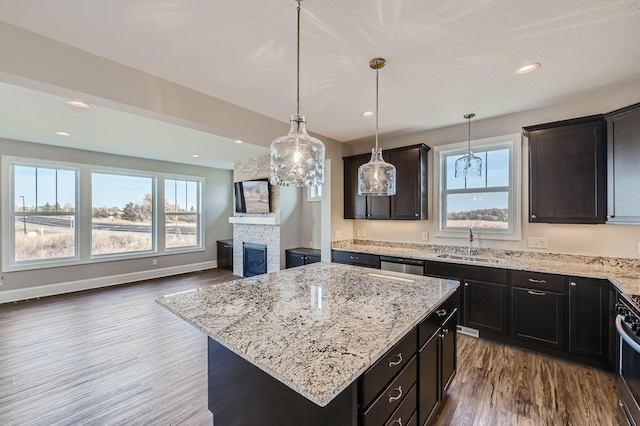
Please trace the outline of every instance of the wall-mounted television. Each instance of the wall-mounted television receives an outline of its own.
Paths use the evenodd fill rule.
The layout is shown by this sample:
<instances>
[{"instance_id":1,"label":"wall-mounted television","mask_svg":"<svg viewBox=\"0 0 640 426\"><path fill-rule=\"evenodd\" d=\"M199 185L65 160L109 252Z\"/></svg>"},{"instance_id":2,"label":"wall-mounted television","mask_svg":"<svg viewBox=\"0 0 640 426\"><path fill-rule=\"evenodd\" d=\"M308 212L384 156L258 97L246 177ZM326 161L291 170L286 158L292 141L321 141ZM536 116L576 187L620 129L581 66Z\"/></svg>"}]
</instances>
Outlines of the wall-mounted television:
<instances>
[{"instance_id":1,"label":"wall-mounted television","mask_svg":"<svg viewBox=\"0 0 640 426\"><path fill-rule=\"evenodd\" d=\"M271 189L267 179L262 180L254 180L238 182L234 183L235 203L235 211L238 213L268 213L271 211L270 198L270 193Z\"/></svg>"}]
</instances>

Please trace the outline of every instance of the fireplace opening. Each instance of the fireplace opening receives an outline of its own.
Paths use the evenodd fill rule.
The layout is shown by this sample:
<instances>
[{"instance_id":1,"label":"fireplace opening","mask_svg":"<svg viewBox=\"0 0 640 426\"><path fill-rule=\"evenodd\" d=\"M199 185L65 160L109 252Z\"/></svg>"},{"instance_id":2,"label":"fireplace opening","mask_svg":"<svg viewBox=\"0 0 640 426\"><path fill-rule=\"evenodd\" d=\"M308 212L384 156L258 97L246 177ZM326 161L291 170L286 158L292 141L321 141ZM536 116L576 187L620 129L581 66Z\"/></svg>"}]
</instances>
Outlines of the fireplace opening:
<instances>
[{"instance_id":1,"label":"fireplace opening","mask_svg":"<svg viewBox=\"0 0 640 426\"><path fill-rule=\"evenodd\" d=\"M267 272L267 246L263 244L249 243L245 242L243 245L243 276L248 277L263 274Z\"/></svg>"}]
</instances>

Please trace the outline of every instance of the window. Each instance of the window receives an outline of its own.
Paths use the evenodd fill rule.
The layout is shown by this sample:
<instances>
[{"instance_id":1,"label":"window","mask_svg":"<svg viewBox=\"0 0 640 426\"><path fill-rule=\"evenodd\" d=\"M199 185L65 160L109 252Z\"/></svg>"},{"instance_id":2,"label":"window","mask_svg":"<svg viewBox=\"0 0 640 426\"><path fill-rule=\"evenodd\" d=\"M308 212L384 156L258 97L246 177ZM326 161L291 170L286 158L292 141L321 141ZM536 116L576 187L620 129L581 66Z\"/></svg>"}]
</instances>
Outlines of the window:
<instances>
[{"instance_id":1,"label":"window","mask_svg":"<svg viewBox=\"0 0 640 426\"><path fill-rule=\"evenodd\" d=\"M76 169L42 165L11 163L11 186L10 221L14 228L11 241L11 264L38 263L77 258L77 233L76 229L77 217L77 180L78 173Z\"/></svg>"},{"instance_id":2,"label":"window","mask_svg":"<svg viewBox=\"0 0 640 426\"><path fill-rule=\"evenodd\" d=\"M139 170L130 170L7 156L2 155L1 200L5 208L2 214L2 248L2 271L25 270L101 262L126 258L138 258L204 250L204 235L202 197L204 178L196 176L179 176Z\"/></svg>"},{"instance_id":3,"label":"window","mask_svg":"<svg viewBox=\"0 0 640 426\"><path fill-rule=\"evenodd\" d=\"M307 200L308 202L315 201L321 201L322 195L322 185L318 185L316 186L311 186L307 188Z\"/></svg>"},{"instance_id":4,"label":"window","mask_svg":"<svg viewBox=\"0 0 640 426\"><path fill-rule=\"evenodd\" d=\"M519 176L520 154L518 135L507 136L474 142L471 151L482 160L483 173L481 178L455 177L455 163L464 153L465 144L458 144L450 146L436 147L439 163L440 190L438 200L438 228L435 235L446 236L467 236L468 227L473 227L480 237L496 239L520 239L519 196L520 180Z\"/></svg>"},{"instance_id":5,"label":"window","mask_svg":"<svg viewBox=\"0 0 640 426\"><path fill-rule=\"evenodd\" d=\"M168 177L165 181L165 246L167 249L184 247L194 247L200 245L199 237L200 235L200 182L193 180L186 180L170 179Z\"/></svg>"},{"instance_id":6,"label":"window","mask_svg":"<svg viewBox=\"0 0 640 426\"><path fill-rule=\"evenodd\" d=\"M93 171L92 175L92 211L91 256L109 255L122 253L151 251L155 247L153 238L154 218L154 188L155 178L148 176L125 175L121 173Z\"/></svg>"}]
</instances>

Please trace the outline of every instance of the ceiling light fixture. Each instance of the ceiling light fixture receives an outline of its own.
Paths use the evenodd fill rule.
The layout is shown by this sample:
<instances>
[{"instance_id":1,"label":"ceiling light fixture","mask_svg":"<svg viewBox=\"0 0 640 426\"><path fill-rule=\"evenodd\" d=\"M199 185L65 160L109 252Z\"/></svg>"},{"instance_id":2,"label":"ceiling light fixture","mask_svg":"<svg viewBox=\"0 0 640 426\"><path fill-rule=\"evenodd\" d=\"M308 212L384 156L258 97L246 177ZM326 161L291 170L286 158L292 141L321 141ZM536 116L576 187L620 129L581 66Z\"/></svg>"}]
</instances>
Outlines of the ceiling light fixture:
<instances>
[{"instance_id":1,"label":"ceiling light fixture","mask_svg":"<svg viewBox=\"0 0 640 426\"><path fill-rule=\"evenodd\" d=\"M375 115L376 114L372 111L367 111L360 114L364 117L370 117Z\"/></svg>"},{"instance_id":2,"label":"ceiling light fixture","mask_svg":"<svg viewBox=\"0 0 640 426\"><path fill-rule=\"evenodd\" d=\"M242 141L243 140L238 139L234 140L234 143L237 144L241 144L244 142Z\"/></svg>"},{"instance_id":3,"label":"ceiling light fixture","mask_svg":"<svg viewBox=\"0 0 640 426\"><path fill-rule=\"evenodd\" d=\"M533 63L526 65L519 68L516 72L518 74L524 74L532 72L540 68L542 64L538 63Z\"/></svg>"},{"instance_id":4,"label":"ceiling light fixture","mask_svg":"<svg viewBox=\"0 0 640 426\"><path fill-rule=\"evenodd\" d=\"M55 135L62 136L70 136L70 133L62 131L57 131L53 133L57 134Z\"/></svg>"},{"instance_id":5,"label":"ceiling light fixture","mask_svg":"<svg viewBox=\"0 0 640 426\"><path fill-rule=\"evenodd\" d=\"M79 100L68 100L67 103L72 106L79 108L90 108L90 105L86 103Z\"/></svg>"},{"instance_id":6,"label":"ceiling light fixture","mask_svg":"<svg viewBox=\"0 0 640 426\"><path fill-rule=\"evenodd\" d=\"M476 115L473 113L464 115L464 118L468 120L468 146L462 157L455 161L455 177L472 178L482 176L482 159L474 155L471 150L470 145L471 138L470 135L470 121Z\"/></svg>"},{"instance_id":7,"label":"ceiling light fixture","mask_svg":"<svg viewBox=\"0 0 640 426\"><path fill-rule=\"evenodd\" d=\"M290 131L287 135L276 139L270 145L270 180L271 184L283 186L316 186L324 184L325 147L321 141L307 134L305 117L300 114L300 6L301 0L297 0L297 107L296 114L292 115Z\"/></svg>"},{"instance_id":8,"label":"ceiling light fixture","mask_svg":"<svg viewBox=\"0 0 640 426\"><path fill-rule=\"evenodd\" d=\"M378 110L379 86L378 82L379 78L379 69L385 66L386 61L381 58L375 58L370 61L369 67L376 70L376 109L375 113L376 119L375 147L372 151L371 158L369 162L362 165L358 168L358 195L381 196L388 196L395 195L396 191L396 168L391 164L384 161L382 154L382 150L378 145Z\"/></svg>"}]
</instances>

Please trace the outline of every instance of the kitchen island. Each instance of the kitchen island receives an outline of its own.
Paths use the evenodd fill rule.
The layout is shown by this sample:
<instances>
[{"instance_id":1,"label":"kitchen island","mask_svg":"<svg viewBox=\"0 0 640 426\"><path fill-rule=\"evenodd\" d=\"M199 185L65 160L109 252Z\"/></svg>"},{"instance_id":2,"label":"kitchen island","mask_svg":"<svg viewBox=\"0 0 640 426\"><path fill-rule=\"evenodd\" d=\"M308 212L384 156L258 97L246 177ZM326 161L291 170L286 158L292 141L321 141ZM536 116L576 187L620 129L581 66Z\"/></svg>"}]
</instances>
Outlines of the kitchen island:
<instances>
[{"instance_id":1,"label":"kitchen island","mask_svg":"<svg viewBox=\"0 0 640 426\"><path fill-rule=\"evenodd\" d=\"M433 394L437 401L442 399L442 390L455 371L455 325L457 281L401 274L332 263L318 263L157 298L158 303L205 333L209 338L209 406L217 426L236 424L384 424L402 408L407 414L401 424L418 417L418 406L425 406L421 419L431 414L430 402L421 400ZM441 368L445 368L449 374L442 374Z\"/></svg>"}]
</instances>

